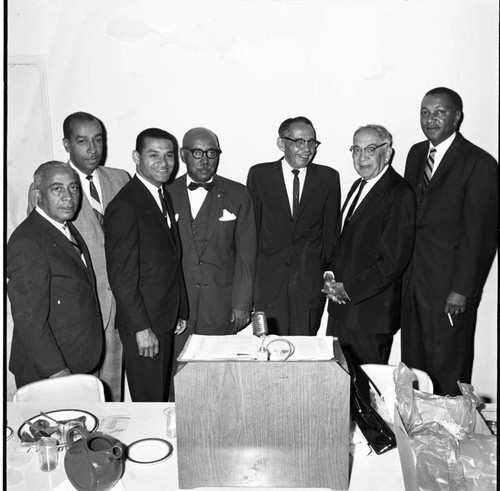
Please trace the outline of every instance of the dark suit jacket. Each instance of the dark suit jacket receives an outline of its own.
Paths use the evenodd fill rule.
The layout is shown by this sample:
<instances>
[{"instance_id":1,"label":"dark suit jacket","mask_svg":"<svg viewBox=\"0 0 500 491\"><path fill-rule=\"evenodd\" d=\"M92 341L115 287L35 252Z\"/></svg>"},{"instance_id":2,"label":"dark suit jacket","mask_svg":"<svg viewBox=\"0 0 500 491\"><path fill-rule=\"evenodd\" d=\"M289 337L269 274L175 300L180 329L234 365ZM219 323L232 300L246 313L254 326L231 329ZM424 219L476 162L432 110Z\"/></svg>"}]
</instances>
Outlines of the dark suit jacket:
<instances>
[{"instance_id":1,"label":"dark suit jacket","mask_svg":"<svg viewBox=\"0 0 500 491\"><path fill-rule=\"evenodd\" d=\"M415 222L416 204L414 191L393 168L389 167L384 174L368 193L356 209L349 223L345 226L336 249L333 263L327 268L334 272L337 281L344 283L344 287L351 300L345 304L329 303L329 313L347 328L365 333L390 334L396 333L400 326L401 290L402 275L411 257L415 236ZM354 185L345 202L346 204L355 189Z\"/></svg>"},{"instance_id":2,"label":"dark suit jacket","mask_svg":"<svg viewBox=\"0 0 500 491\"><path fill-rule=\"evenodd\" d=\"M324 305L324 295L321 291L323 284L323 275L325 266L332 258L336 230L340 206L340 189L338 172L331 168L315 164L309 164L300 201L297 221L293 221L281 166L281 159L275 162L254 165L249 171L247 183L254 204L257 227L258 245L258 256L255 295L255 309L264 310L275 298L281 287L289 281L293 284L305 308L317 308Z\"/></svg>"},{"instance_id":3,"label":"dark suit jacket","mask_svg":"<svg viewBox=\"0 0 500 491\"><path fill-rule=\"evenodd\" d=\"M461 134L457 134L455 139L441 161L427 188L422 194L423 173L429 147L429 141L420 142L411 148L406 163L405 178L414 189L417 196L417 230L414 254L405 277L405 293L411 285L412 291L420 305L429 310L443 312L448 294L452 291L465 295L472 301L478 301L496 250L498 201L498 190L497 163L490 155L464 138Z\"/></svg>"},{"instance_id":4,"label":"dark suit jacket","mask_svg":"<svg viewBox=\"0 0 500 491\"><path fill-rule=\"evenodd\" d=\"M255 220L252 201L247 189L241 184L217 175L213 179L213 188L207 195L202 207L209 206L206 240L203 250L199 251L193 238L192 219L185 174L172 183L168 188L172 197L175 213L180 214L178 223L182 246L182 264L189 302L189 325L195 327L195 333L208 334L230 325L232 308L251 311L253 304L253 290L257 251Z\"/></svg>"},{"instance_id":5,"label":"dark suit jacket","mask_svg":"<svg viewBox=\"0 0 500 491\"><path fill-rule=\"evenodd\" d=\"M9 280L7 288L11 304L14 327L9 368L16 377L29 381L46 378L68 367L74 373L89 373L96 368L102 352L102 326L95 286L95 279L88 250L81 236L72 224L68 223L71 232L83 252L88 268L68 239L34 209L12 234L7 247L7 276Z\"/></svg>"},{"instance_id":6,"label":"dark suit jacket","mask_svg":"<svg viewBox=\"0 0 500 491\"><path fill-rule=\"evenodd\" d=\"M104 223L106 260L109 280L117 305L116 327L124 334L130 334L150 328L157 334L165 333L174 330L179 315L184 319L187 314L187 303L180 262L181 255L180 241L169 194L165 192L172 229L168 227L166 220L150 192L136 176L126 184L109 204L105 212Z\"/></svg>"}]
</instances>

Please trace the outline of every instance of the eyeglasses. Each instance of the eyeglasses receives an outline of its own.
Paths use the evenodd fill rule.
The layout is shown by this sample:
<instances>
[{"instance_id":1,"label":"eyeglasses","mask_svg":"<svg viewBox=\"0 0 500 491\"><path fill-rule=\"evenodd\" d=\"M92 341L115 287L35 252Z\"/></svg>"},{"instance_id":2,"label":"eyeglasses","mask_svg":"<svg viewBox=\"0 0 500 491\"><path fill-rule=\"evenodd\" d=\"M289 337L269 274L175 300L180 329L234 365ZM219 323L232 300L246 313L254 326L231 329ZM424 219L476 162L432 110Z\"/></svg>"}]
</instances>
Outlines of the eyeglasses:
<instances>
[{"instance_id":1,"label":"eyeglasses","mask_svg":"<svg viewBox=\"0 0 500 491\"><path fill-rule=\"evenodd\" d=\"M297 148L302 148L306 146L307 145L308 147L313 149L318 147L321 143L315 139L306 140L304 139L294 139L286 137L285 138L284 136L280 138L290 141L294 143Z\"/></svg>"},{"instance_id":2,"label":"eyeglasses","mask_svg":"<svg viewBox=\"0 0 500 491\"><path fill-rule=\"evenodd\" d=\"M367 157L372 157L375 153L376 149L388 144L389 143L385 142L377 146L368 146L363 149L358 146L351 146L349 150L352 154L355 158L356 157L360 156L363 151Z\"/></svg>"},{"instance_id":3,"label":"eyeglasses","mask_svg":"<svg viewBox=\"0 0 500 491\"><path fill-rule=\"evenodd\" d=\"M222 153L223 152L219 149L209 149L205 151L204 151L200 149L190 149L183 147L180 149L187 151L189 151L195 159L201 159L205 153L209 159L214 159Z\"/></svg>"}]
</instances>

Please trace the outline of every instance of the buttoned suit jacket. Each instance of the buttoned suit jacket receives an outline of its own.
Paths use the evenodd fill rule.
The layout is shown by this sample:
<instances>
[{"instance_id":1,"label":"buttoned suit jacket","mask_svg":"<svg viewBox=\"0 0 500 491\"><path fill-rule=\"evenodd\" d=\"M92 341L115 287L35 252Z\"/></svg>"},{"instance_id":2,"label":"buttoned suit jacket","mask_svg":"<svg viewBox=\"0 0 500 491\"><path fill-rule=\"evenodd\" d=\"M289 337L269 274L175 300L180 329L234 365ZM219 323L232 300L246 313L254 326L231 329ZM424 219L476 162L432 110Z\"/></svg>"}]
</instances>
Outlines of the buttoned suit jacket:
<instances>
[{"instance_id":1,"label":"buttoned suit jacket","mask_svg":"<svg viewBox=\"0 0 500 491\"><path fill-rule=\"evenodd\" d=\"M258 164L249 169L247 185L253 200L257 227L258 251L256 281L254 297L256 310L265 310L274 300L283 286L288 285L292 294L300 298L301 309L320 308L324 303L324 295L321 291L323 286L323 274L327 263L332 260L335 237L340 209L340 188L338 172L332 168L312 163L308 165L306 176L299 204L297 219L293 220L283 175L281 160L269 163Z\"/></svg>"},{"instance_id":2,"label":"buttoned suit jacket","mask_svg":"<svg viewBox=\"0 0 500 491\"><path fill-rule=\"evenodd\" d=\"M109 281L116 300L117 307L116 324L122 335L131 334L150 328L157 334L174 331L179 314L184 320L188 314L185 288L181 268L181 252L180 239L169 193L165 192L171 225L171 230L157 203L145 185L135 175L118 193L108 206L105 213L104 222L106 261Z\"/></svg>"},{"instance_id":3,"label":"buttoned suit jacket","mask_svg":"<svg viewBox=\"0 0 500 491\"><path fill-rule=\"evenodd\" d=\"M74 226L68 221L68 227L83 253L87 266L83 262L80 255L66 237L34 209L13 233L8 242L7 259L8 294L11 304L14 326L9 367L15 376L25 381L31 381L46 378L68 367L72 373L89 373L96 368L102 353L103 334L98 302L95 287L95 279L89 252L82 237Z\"/></svg>"},{"instance_id":4,"label":"buttoned suit jacket","mask_svg":"<svg viewBox=\"0 0 500 491\"><path fill-rule=\"evenodd\" d=\"M197 334L234 333L234 329L229 332L222 332L230 329L232 308L251 311L253 304L253 289L255 273L257 248L255 219L252 201L249 193L244 185L214 174L212 190L208 193L202 206L210 206L208 217L208 226L203 250L198 250L193 235L191 210L187 187L186 173L167 187L172 197L174 209L179 216L178 224L182 245L182 263L189 303L189 324Z\"/></svg>"},{"instance_id":5,"label":"buttoned suit jacket","mask_svg":"<svg viewBox=\"0 0 500 491\"><path fill-rule=\"evenodd\" d=\"M498 202L498 164L489 154L457 133L456 137L442 159L426 189L422 190L423 175L429 147L429 141L420 142L411 148L406 161L405 178L415 190L417 198L416 239L414 253L404 279L404 293L412 295L422 307L428 310L443 312L448 294L452 291L467 296L469 302L478 302L496 250Z\"/></svg>"},{"instance_id":6,"label":"buttoned suit jacket","mask_svg":"<svg viewBox=\"0 0 500 491\"><path fill-rule=\"evenodd\" d=\"M390 166L369 191L353 213L350 221L345 224L336 247L333 262L326 268L333 271L337 281L344 283L344 287L351 301L344 304L329 301L329 313L340 323L350 329L368 334L394 334L400 327L400 320L402 275L410 260L414 245L416 204L415 195L410 185ZM350 198L357 188L354 184L345 201L343 213Z\"/></svg>"}]
</instances>

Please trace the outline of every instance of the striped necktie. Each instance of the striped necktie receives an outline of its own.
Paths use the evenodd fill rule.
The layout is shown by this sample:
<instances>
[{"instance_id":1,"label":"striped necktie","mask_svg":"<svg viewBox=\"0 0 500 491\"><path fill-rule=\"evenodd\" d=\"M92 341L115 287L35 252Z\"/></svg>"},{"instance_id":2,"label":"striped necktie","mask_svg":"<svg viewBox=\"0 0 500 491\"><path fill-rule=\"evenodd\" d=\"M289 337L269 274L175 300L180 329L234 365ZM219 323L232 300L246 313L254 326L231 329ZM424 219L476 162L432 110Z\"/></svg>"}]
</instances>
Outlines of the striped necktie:
<instances>
[{"instance_id":1,"label":"striped necktie","mask_svg":"<svg viewBox=\"0 0 500 491\"><path fill-rule=\"evenodd\" d=\"M356 206L358 202L363 189L367 182L365 179L361 179L360 182L357 193L354 199L351 204L345 219L344 222L344 226L348 224L350 221L355 210Z\"/></svg>"},{"instance_id":2,"label":"striped necktie","mask_svg":"<svg viewBox=\"0 0 500 491\"><path fill-rule=\"evenodd\" d=\"M423 185L424 189L427 187L432 177L432 173L434 165L434 157L436 152L436 148L432 147L431 147L426 163L424 171Z\"/></svg>"},{"instance_id":3,"label":"striped necktie","mask_svg":"<svg viewBox=\"0 0 500 491\"><path fill-rule=\"evenodd\" d=\"M87 175L86 178L89 182L90 188L91 204L94 212L101 226L103 225L103 220L102 205L99 196L98 192L93 181L93 175Z\"/></svg>"}]
</instances>

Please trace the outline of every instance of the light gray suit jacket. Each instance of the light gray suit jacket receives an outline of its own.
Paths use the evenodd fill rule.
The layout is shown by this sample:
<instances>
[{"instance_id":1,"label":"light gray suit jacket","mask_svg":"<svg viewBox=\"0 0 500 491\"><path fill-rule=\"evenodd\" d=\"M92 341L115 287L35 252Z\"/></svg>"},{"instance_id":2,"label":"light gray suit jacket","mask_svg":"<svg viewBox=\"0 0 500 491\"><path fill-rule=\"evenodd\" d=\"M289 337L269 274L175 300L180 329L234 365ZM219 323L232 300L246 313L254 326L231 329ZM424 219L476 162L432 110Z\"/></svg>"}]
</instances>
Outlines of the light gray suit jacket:
<instances>
[{"instance_id":1,"label":"light gray suit jacket","mask_svg":"<svg viewBox=\"0 0 500 491\"><path fill-rule=\"evenodd\" d=\"M93 210L90 202L85 193L82 193L81 207L78 211L73 223L76 227L86 242L91 257L96 278L96 284L104 330L110 325L114 327L114 319L116 307L112 292L108 282L106 264L104 244L104 232ZM104 211L109 203L123 186L131 179L125 170L99 166L97 170L101 189Z\"/></svg>"}]
</instances>

